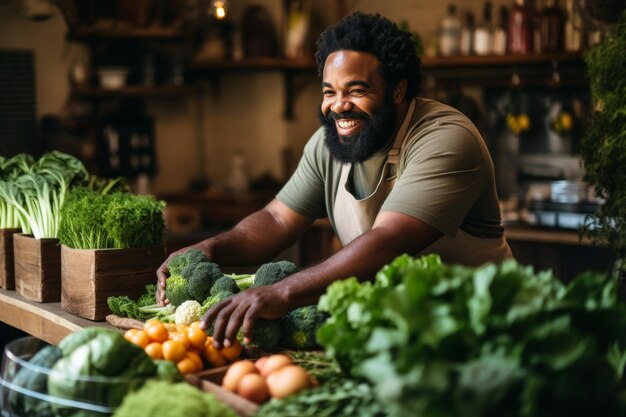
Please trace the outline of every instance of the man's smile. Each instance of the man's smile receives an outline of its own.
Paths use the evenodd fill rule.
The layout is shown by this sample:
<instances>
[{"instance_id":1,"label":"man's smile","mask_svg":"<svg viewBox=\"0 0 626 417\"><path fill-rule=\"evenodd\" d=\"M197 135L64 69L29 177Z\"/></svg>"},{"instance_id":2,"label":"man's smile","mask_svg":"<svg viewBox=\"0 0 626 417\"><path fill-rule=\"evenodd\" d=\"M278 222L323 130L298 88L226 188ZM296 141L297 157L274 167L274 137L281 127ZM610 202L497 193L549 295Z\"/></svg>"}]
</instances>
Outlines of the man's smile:
<instances>
[{"instance_id":1,"label":"man's smile","mask_svg":"<svg viewBox=\"0 0 626 417\"><path fill-rule=\"evenodd\" d=\"M343 136L348 136L352 135L359 129L361 124L361 120L357 119L338 119L335 121L338 133Z\"/></svg>"}]
</instances>

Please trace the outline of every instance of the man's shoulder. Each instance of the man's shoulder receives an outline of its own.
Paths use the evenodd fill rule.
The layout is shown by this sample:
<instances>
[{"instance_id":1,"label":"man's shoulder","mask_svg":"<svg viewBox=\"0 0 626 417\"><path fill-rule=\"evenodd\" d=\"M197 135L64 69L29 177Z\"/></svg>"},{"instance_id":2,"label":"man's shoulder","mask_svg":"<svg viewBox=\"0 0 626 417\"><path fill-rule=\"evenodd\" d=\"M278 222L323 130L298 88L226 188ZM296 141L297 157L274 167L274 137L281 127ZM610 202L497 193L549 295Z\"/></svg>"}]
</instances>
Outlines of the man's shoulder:
<instances>
[{"instance_id":1,"label":"man's shoulder","mask_svg":"<svg viewBox=\"0 0 626 417\"><path fill-rule=\"evenodd\" d=\"M430 138L434 140L444 137L447 139L456 138L460 140L471 138L478 141L482 140L481 134L471 120L460 111L453 107L437 101L429 99L418 98L415 111L412 118L405 142L405 145L413 145L425 138Z\"/></svg>"},{"instance_id":2,"label":"man's shoulder","mask_svg":"<svg viewBox=\"0 0 626 417\"><path fill-rule=\"evenodd\" d=\"M416 98L416 109L412 119L411 125L414 127L431 122L442 122L447 121L472 125L472 122L459 110L449 105L430 99L420 98Z\"/></svg>"}]
</instances>

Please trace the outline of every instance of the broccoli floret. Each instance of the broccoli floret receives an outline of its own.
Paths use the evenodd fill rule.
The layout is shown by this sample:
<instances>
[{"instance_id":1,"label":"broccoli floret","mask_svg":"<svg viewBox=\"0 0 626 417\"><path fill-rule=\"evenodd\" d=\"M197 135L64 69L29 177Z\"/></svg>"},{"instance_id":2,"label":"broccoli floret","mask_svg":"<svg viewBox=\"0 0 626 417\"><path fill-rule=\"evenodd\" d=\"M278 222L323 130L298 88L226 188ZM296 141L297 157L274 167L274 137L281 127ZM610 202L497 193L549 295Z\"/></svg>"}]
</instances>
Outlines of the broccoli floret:
<instances>
[{"instance_id":1,"label":"broccoli floret","mask_svg":"<svg viewBox=\"0 0 626 417\"><path fill-rule=\"evenodd\" d=\"M283 261L272 262L261 265L254 275L255 275L254 282L250 287L258 287L271 285L280 281L293 273L297 272L298 268L291 261L281 260Z\"/></svg>"},{"instance_id":2,"label":"broccoli floret","mask_svg":"<svg viewBox=\"0 0 626 417\"><path fill-rule=\"evenodd\" d=\"M223 274L218 265L212 262L199 262L201 263L190 264L182 270L182 274L188 281L187 288L189 293L196 301L201 302L211 294L211 288L217 280L223 276Z\"/></svg>"},{"instance_id":3,"label":"broccoli floret","mask_svg":"<svg viewBox=\"0 0 626 417\"><path fill-rule=\"evenodd\" d=\"M293 310L279 320L281 323L282 337L278 344L282 347L295 350L309 350L321 348L316 339L316 333L318 328L326 321L329 316L327 313L318 310L316 305L303 307Z\"/></svg>"},{"instance_id":4,"label":"broccoli floret","mask_svg":"<svg viewBox=\"0 0 626 417\"><path fill-rule=\"evenodd\" d=\"M181 275L183 270L187 265L191 264L195 264L201 262L209 262L208 257L200 250L195 248L191 248L185 252L177 255L173 256L168 263L168 269L171 275Z\"/></svg>"},{"instance_id":5,"label":"broccoli floret","mask_svg":"<svg viewBox=\"0 0 626 417\"><path fill-rule=\"evenodd\" d=\"M201 314L203 315L214 305L234 295L234 293L227 291L223 291L219 293L208 297L202 302Z\"/></svg>"},{"instance_id":6,"label":"broccoli floret","mask_svg":"<svg viewBox=\"0 0 626 417\"><path fill-rule=\"evenodd\" d=\"M279 342L282 336L282 333L280 320L257 319L254 324L251 335L251 344L257 346L261 349L268 352L277 351ZM242 338L241 329L238 335L238 339Z\"/></svg>"},{"instance_id":7,"label":"broccoli floret","mask_svg":"<svg viewBox=\"0 0 626 417\"><path fill-rule=\"evenodd\" d=\"M236 281L232 278L228 276L223 276L217 280L216 280L210 291L210 295L215 295L221 292L226 291L230 292L234 294L238 293L241 290L238 286Z\"/></svg>"},{"instance_id":8,"label":"broccoli floret","mask_svg":"<svg viewBox=\"0 0 626 417\"><path fill-rule=\"evenodd\" d=\"M173 275L166 279L166 296L169 300L172 305L177 306L188 300L194 299L189 293L187 287L188 281L183 276L179 275Z\"/></svg>"}]
</instances>

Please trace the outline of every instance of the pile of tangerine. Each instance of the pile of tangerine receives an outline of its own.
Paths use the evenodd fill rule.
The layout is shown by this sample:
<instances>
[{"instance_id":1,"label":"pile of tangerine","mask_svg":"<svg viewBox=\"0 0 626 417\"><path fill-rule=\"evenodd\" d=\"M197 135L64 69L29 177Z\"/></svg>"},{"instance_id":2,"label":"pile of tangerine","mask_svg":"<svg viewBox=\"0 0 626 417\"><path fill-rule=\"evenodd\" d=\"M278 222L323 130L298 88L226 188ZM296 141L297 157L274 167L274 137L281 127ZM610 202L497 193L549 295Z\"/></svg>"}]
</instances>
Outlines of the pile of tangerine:
<instances>
[{"instance_id":1,"label":"pile of tangerine","mask_svg":"<svg viewBox=\"0 0 626 417\"><path fill-rule=\"evenodd\" d=\"M208 336L204 330L199 327L201 322L197 321L188 325L177 325L169 323L164 323L157 319L152 319L145 322L144 329L128 329L124 335L125 339L144 349L149 356L156 360L164 359L174 362L181 373L186 374L198 372L211 367L223 366L240 358L242 347L240 343L236 341L231 346L218 349L214 347L212 337Z\"/></svg>"}]
</instances>

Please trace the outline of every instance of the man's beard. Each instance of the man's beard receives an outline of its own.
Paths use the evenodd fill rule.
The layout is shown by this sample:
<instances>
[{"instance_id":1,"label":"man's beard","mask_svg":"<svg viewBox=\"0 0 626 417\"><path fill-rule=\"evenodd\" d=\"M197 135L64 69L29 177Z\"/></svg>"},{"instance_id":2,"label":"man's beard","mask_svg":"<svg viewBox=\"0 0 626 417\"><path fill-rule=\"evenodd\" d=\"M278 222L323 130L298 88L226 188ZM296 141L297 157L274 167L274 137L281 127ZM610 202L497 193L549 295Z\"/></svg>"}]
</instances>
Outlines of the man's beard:
<instances>
[{"instance_id":1,"label":"man's beard","mask_svg":"<svg viewBox=\"0 0 626 417\"><path fill-rule=\"evenodd\" d=\"M325 143L331 155L336 159L344 163L357 163L365 161L372 157L376 152L384 148L394 130L396 118L396 109L389 94L373 112L372 118L363 112L347 112L339 114L330 111L326 116L319 109L319 118L325 130ZM350 136L342 136L338 134L336 127L336 120L341 118L350 119L359 119L365 125L357 134Z\"/></svg>"}]
</instances>

